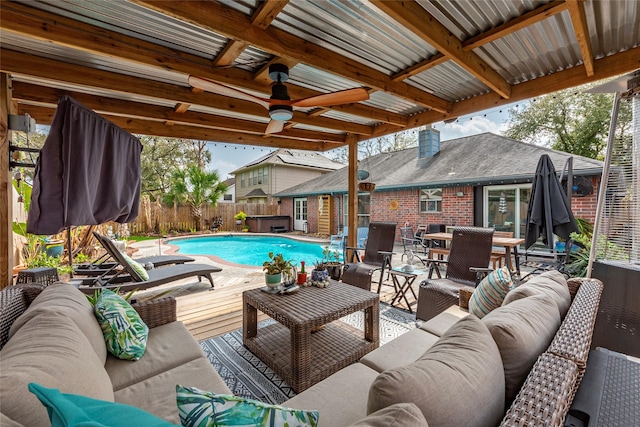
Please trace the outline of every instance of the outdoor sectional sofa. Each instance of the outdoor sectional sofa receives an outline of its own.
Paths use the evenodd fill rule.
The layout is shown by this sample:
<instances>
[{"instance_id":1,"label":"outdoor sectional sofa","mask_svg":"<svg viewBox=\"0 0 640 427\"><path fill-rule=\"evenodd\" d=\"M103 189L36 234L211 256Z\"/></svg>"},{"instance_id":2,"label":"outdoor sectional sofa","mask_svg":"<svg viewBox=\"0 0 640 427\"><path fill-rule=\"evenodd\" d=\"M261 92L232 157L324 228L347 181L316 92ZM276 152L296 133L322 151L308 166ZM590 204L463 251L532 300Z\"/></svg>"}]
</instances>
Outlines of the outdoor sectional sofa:
<instances>
[{"instance_id":1,"label":"outdoor sectional sofa","mask_svg":"<svg viewBox=\"0 0 640 427\"><path fill-rule=\"evenodd\" d=\"M283 406L320 410L320 426L347 426L497 425L504 416L503 425L514 425L522 420L550 420L549 425L560 425L569 406L585 367L602 284L593 280L570 280L571 299L567 303L568 311L560 327L560 311L554 301L528 289L516 296L535 304L525 304L529 324L546 323L529 305L540 304L539 311L554 319L549 347L535 354L531 366L519 367L522 380L504 380L503 366L509 358L498 350L485 323L471 316L460 320L466 313L452 309L372 352L358 363L351 365L289 400ZM174 423L179 424L174 385L179 384L220 393L231 393L183 324L177 321L175 299L168 297L133 305L150 329L146 352L139 361L120 360L107 353L100 328L84 295L71 285L59 283L44 288L29 286L12 286L0 292L0 408L0 425L49 426L47 411L27 388L27 383L34 382L69 393L133 405ZM435 353L444 359L430 381L421 381L409 368L418 359ZM505 404L505 389L519 392L514 402ZM542 286L550 277L540 276L530 282ZM496 309L513 322L513 310ZM510 305L521 306L522 302L514 301Z\"/></svg>"},{"instance_id":2,"label":"outdoor sectional sofa","mask_svg":"<svg viewBox=\"0 0 640 427\"><path fill-rule=\"evenodd\" d=\"M341 370L282 404L292 408L320 410L320 426L334 427L349 425L371 413L398 403L415 404L426 418L422 425L401 421L402 414L390 425L469 426L540 426L561 426L584 373L603 283L594 279L566 279L555 270L536 276L508 293L504 304L481 319L456 306L366 355L360 361Z\"/></svg>"}]
</instances>

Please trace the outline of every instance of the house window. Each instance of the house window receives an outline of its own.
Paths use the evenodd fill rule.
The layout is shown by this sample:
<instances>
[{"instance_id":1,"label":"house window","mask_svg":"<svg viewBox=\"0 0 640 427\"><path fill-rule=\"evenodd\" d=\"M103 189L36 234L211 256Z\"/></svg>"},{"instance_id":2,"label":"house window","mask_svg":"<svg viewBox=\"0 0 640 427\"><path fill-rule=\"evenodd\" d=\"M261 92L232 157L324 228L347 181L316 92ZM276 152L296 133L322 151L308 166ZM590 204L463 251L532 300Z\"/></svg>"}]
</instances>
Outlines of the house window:
<instances>
[{"instance_id":1,"label":"house window","mask_svg":"<svg viewBox=\"0 0 640 427\"><path fill-rule=\"evenodd\" d=\"M369 193L358 194L358 227L368 227L370 222L370 202L371 198ZM344 224L348 224L348 195L345 195L343 199Z\"/></svg>"},{"instance_id":2,"label":"house window","mask_svg":"<svg viewBox=\"0 0 640 427\"><path fill-rule=\"evenodd\" d=\"M227 201L232 201L232 194L224 194L224 199L222 200Z\"/></svg>"},{"instance_id":3,"label":"house window","mask_svg":"<svg viewBox=\"0 0 640 427\"><path fill-rule=\"evenodd\" d=\"M256 169L249 171L249 179L248 186L262 185L267 183L268 179L268 167L264 167L262 168Z\"/></svg>"},{"instance_id":4,"label":"house window","mask_svg":"<svg viewBox=\"0 0 640 427\"><path fill-rule=\"evenodd\" d=\"M241 176L241 188L244 188L246 184L245 182L246 178L246 173L242 173Z\"/></svg>"},{"instance_id":5,"label":"house window","mask_svg":"<svg viewBox=\"0 0 640 427\"><path fill-rule=\"evenodd\" d=\"M436 189L422 189L420 193L420 212L442 212L442 191L441 187Z\"/></svg>"}]
</instances>

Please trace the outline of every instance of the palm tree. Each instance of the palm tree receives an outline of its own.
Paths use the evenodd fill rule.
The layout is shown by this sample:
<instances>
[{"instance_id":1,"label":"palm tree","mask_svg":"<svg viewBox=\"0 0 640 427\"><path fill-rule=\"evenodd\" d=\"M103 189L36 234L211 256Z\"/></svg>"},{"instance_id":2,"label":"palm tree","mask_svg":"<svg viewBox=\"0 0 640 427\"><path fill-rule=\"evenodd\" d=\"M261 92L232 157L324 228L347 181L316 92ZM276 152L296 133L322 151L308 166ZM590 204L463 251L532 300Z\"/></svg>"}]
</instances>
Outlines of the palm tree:
<instances>
[{"instance_id":1,"label":"palm tree","mask_svg":"<svg viewBox=\"0 0 640 427\"><path fill-rule=\"evenodd\" d=\"M188 203L191 208L191 213L196 225L196 231L202 230L202 208L203 204L208 203L215 207L219 198L227 190L227 185L220 181L218 175L217 171L208 172L201 169L197 165L192 165L186 169L178 169L172 173L170 191L165 197L166 204L183 203Z\"/></svg>"}]
</instances>

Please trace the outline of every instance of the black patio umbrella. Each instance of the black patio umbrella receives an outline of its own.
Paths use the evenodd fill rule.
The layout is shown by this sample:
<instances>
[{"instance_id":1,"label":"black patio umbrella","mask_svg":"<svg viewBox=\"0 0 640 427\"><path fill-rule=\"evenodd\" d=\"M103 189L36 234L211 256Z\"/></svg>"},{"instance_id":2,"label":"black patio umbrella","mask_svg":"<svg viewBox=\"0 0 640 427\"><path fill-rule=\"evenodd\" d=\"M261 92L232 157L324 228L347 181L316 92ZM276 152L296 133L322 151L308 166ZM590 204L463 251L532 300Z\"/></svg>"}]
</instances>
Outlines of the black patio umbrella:
<instances>
[{"instance_id":1,"label":"black patio umbrella","mask_svg":"<svg viewBox=\"0 0 640 427\"><path fill-rule=\"evenodd\" d=\"M555 167L548 155L544 154L539 159L533 183L527 214L526 226L525 247L528 248L534 244L539 236L543 236L543 242L553 249L553 234L557 235L565 240L569 238L570 233L579 231L577 223L573 214L567 197L556 175Z\"/></svg>"}]
</instances>

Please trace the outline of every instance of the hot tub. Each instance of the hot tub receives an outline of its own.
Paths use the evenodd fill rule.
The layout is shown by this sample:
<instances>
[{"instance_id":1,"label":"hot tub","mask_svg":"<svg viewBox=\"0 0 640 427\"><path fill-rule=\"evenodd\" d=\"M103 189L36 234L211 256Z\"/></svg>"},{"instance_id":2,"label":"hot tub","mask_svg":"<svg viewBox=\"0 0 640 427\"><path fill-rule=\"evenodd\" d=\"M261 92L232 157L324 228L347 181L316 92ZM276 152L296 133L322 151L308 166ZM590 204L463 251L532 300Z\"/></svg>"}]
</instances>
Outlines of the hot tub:
<instances>
[{"instance_id":1,"label":"hot tub","mask_svg":"<svg viewBox=\"0 0 640 427\"><path fill-rule=\"evenodd\" d=\"M266 233L277 232L286 232L290 231L290 226L291 220L289 216L279 215L257 215L253 216L246 216L245 223L249 228L250 232Z\"/></svg>"}]
</instances>

